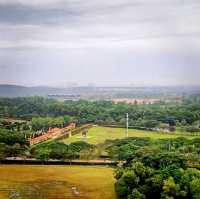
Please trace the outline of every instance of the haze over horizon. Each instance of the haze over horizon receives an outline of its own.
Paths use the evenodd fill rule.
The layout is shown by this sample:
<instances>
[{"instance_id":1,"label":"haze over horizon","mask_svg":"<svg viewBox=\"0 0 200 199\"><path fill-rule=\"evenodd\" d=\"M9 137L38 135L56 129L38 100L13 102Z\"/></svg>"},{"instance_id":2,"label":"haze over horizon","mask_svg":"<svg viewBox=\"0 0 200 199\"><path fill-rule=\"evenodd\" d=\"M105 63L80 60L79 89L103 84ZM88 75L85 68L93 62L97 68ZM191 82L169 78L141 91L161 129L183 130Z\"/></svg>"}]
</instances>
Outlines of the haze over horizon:
<instances>
[{"instance_id":1,"label":"haze over horizon","mask_svg":"<svg viewBox=\"0 0 200 199\"><path fill-rule=\"evenodd\" d=\"M196 0L162 0L117 0L109 2L105 0L90 0L86 1L76 0L34 0L30 1L24 0L0 0L0 84L13 84L29 86L35 86L42 85L49 86L84 85L111 86L120 85L151 86L155 85L159 86L188 85L200 85L200 59L199 55L200 51L200 28L199 24L200 18L200 1Z\"/></svg>"}]
</instances>

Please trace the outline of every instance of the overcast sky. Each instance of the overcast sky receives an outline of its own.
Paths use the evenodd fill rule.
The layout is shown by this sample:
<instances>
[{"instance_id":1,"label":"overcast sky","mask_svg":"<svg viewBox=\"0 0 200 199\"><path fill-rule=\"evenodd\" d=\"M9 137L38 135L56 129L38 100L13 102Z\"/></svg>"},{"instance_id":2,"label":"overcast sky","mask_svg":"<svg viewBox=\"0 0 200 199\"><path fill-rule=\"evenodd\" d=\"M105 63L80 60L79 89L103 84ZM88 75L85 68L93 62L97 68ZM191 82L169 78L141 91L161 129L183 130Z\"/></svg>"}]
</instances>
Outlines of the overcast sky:
<instances>
[{"instance_id":1,"label":"overcast sky","mask_svg":"<svg viewBox=\"0 0 200 199\"><path fill-rule=\"evenodd\" d=\"M0 83L18 84L25 85L45 85L64 86L73 82L82 85L92 84L101 85L200 85L200 0L114 0L114 1L102 0L0 0Z\"/></svg>"}]
</instances>

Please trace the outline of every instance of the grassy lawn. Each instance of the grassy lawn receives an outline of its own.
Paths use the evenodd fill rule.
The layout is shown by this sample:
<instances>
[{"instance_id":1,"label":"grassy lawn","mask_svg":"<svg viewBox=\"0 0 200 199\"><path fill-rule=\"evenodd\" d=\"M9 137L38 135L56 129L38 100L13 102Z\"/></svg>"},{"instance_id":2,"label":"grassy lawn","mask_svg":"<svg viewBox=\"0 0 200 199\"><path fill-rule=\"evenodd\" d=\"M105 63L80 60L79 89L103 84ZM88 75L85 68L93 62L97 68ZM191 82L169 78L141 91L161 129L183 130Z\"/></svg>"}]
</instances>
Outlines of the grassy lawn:
<instances>
[{"instance_id":1,"label":"grassy lawn","mask_svg":"<svg viewBox=\"0 0 200 199\"><path fill-rule=\"evenodd\" d=\"M105 167L77 166L42 166L10 165L0 165L0 199L16 198L25 199L72 199L76 198L87 199L116 199L114 188L114 184L113 169ZM77 191L80 193L75 193Z\"/></svg>"},{"instance_id":2,"label":"grassy lawn","mask_svg":"<svg viewBox=\"0 0 200 199\"><path fill-rule=\"evenodd\" d=\"M107 139L117 139L124 138L125 136L125 129L117 128L99 127L92 127L94 128L90 129L88 134L87 141L88 142L92 144L97 144L102 143ZM129 129L129 137L149 137L155 139L169 138L184 137L191 139L194 136L188 136L186 135L184 136L179 133L163 133L148 131L144 131L132 129ZM69 143L82 140L81 134L77 134L79 135L72 136L71 138L63 140L65 143Z\"/></svg>"}]
</instances>

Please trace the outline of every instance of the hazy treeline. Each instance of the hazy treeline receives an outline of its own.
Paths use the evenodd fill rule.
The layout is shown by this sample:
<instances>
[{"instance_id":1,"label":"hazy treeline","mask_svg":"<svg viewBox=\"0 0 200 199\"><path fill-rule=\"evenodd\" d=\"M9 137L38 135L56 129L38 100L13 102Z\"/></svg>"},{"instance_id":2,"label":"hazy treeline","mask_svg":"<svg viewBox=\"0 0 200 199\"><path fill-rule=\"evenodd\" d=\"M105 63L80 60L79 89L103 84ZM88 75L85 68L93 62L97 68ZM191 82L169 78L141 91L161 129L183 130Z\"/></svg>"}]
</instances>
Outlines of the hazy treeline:
<instances>
[{"instance_id":1,"label":"hazy treeline","mask_svg":"<svg viewBox=\"0 0 200 199\"><path fill-rule=\"evenodd\" d=\"M77 101L66 101L62 102L50 99L38 97L20 98L0 98L0 115L3 117L12 117L19 118L27 120L31 120L36 117L56 117L65 116L70 117L66 120L74 121L79 124L94 123L108 125L125 125L125 114L129 113L130 120L129 122L131 126L152 128L156 127L165 128L165 125L180 126L184 127L188 131L195 132L200 130L200 97L196 96L186 98L182 104L168 103L162 103L150 105L139 105L119 104L115 104L109 101L82 101L84 100Z\"/></svg>"}]
</instances>

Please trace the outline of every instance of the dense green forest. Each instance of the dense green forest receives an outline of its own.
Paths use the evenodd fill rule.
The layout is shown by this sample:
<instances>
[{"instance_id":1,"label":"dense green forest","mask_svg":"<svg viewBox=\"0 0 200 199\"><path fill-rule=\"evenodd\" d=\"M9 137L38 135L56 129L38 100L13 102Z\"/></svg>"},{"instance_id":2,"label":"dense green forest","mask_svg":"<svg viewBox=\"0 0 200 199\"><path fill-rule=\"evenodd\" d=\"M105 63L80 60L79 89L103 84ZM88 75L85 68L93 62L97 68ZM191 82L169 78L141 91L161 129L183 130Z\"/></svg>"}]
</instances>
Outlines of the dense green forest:
<instances>
[{"instance_id":1,"label":"dense green forest","mask_svg":"<svg viewBox=\"0 0 200 199\"><path fill-rule=\"evenodd\" d=\"M70 121L75 121L77 124L94 123L102 125L119 125L123 126L125 123L125 114L128 113L130 118L129 124L134 127L157 128L165 128L167 125L181 127L183 131L196 132L200 131L200 96L192 96L184 99L182 103L161 103L150 105L139 105L119 104L115 104L109 101L66 101L62 102L54 100L39 97L19 98L4 98L0 99L0 113L1 117L13 117L31 121L40 122L33 118L39 118L46 117L50 118L60 117L60 120L56 122L61 125ZM65 116L62 118L59 116ZM43 119L43 125L45 122Z\"/></svg>"},{"instance_id":2,"label":"dense green forest","mask_svg":"<svg viewBox=\"0 0 200 199\"><path fill-rule=\"evenodd\" d=\"M126 160L126 164L122 167L117 169L115 176L117 180L115 186L119 198L126 199L152 199L156 198L169 199L200 199L200 171L194 168L196 164L200 162L200 139L196 138L192 140L188 140L184 138L170 139L153 141L147 138L126 138L126 139L110 142L109 151L115 158Z\"/></svg>"}]
</instances>

